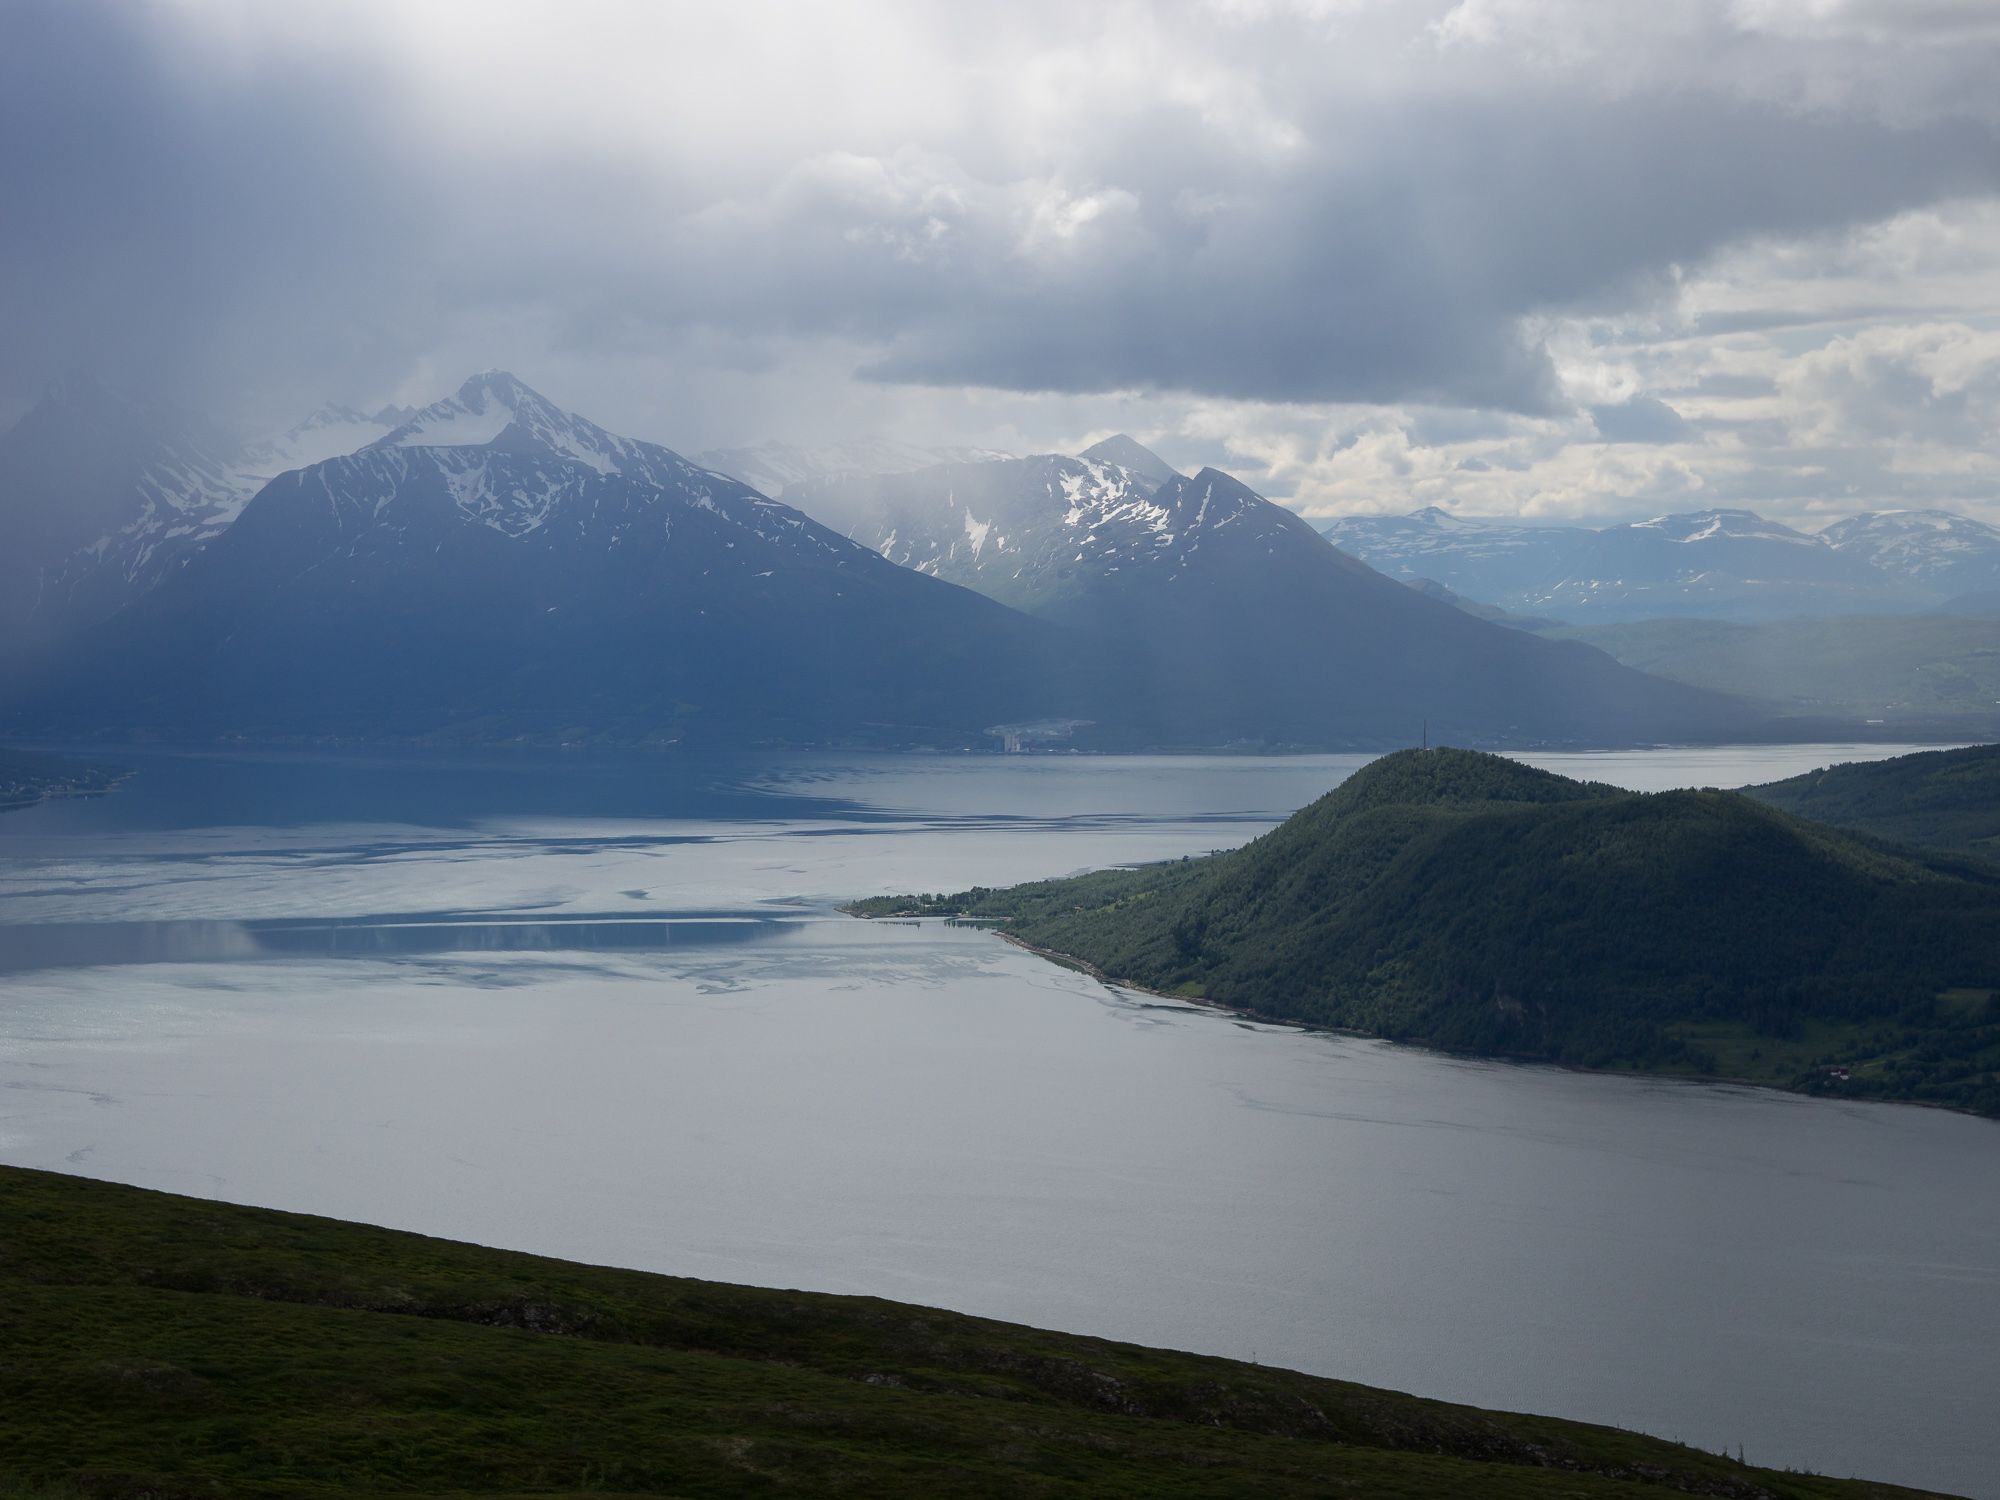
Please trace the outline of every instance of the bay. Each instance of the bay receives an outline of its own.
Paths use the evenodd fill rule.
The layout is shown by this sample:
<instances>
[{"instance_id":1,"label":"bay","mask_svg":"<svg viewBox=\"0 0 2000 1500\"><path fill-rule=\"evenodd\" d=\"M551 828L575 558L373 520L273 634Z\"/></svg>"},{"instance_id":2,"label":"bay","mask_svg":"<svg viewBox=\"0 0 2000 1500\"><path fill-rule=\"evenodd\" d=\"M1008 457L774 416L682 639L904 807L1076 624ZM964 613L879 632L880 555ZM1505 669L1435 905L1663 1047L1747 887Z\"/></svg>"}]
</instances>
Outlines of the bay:
<instances>
[{"instance_id":1,"label":"bay","mask_svg":"<svg viewBox=\"0 0 2000 1500\"><path fill-rule=\"evenodd\" d=\"M650 1270L901 1298L1048 1326L1260 1360L1457 1400L1615 1423L1777 1464L2000 1495L1990 1396L2000 1376L2000 1130L1937 1111L1482 1062L1271 1026L1103 986L968 928L853 922L832 909L854 895L1007 881L1234 846L1337 782L1364 758L771 756L720 759L144 757L122 791L0 817L0 1160ZM1900 747L1791 746L1537 758L1557 770L1637 787L1741 784Z\"/></svg>"}]
</instances>

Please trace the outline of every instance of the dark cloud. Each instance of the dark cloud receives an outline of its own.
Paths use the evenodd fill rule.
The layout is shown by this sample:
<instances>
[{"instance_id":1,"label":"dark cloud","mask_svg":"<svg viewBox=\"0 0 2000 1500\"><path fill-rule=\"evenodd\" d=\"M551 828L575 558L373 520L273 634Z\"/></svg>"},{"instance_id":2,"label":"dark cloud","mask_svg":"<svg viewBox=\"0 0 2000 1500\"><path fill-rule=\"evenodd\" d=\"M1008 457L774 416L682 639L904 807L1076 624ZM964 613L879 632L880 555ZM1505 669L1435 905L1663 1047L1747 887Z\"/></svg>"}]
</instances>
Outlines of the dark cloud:
<instances>
[{"instance_id":1,"label":"dark cloud","mask_svg":"<svg viewBox=\"0 0 2000 1500\"><path fill-rule=\"evenodd\" d=\"M1694 429L1672 407L1655 398L1639 395L1616 404L1591 406L1590 413L1599 434L1605 441L1627 443L1668 443L1686 441L1694 436Z\"/></svg>"},{"instance_id":2,"label":"dark cloud","mask_svg":"<svg viewBox=\"0 0 2000 1500\"><path fill-rule=\"evenodd\" d=\"M1032 119L879 122L870 132L815 134L807 78L766 79L707 134L680 126L606 146L603 130L531 140L504 128L535 80L497 75L487 101L495 148L471 151L482 124L458 119L448 137L422 103L427 81L393 46L263 48L234 61L191 40L206 24L197 11L22 0L0 14L0 398L77 366L224 408L375 396L413 371L501 363L528 371L650 368L662 398L782 365L800 345L842 347L849 367L876 381L1050 392L1158 391L1272 402L1397 402L1551 415L1572 409L1528 319L1632 304L1664 290L1679 269L1749 237L1816 235L1952 196L2000 192L2000 139L1989 120L1948 114L1891 122L1862 109L1709 91L1685 70L1606 89L1586 69L1554 74L1505 56L1425 60L1421 25L1401 38L1375 88L1316 86L1341 55L1309 26L1242 26L1218 42L1209 21L1168 13L1191 63L1227 42L1223 83L1192 90L1170 72L1042 139ZM1659 412L1626 407L1605 421L1661 442ZM942 32L926 37L941 66L972 67ZM684 66L752 71L745 57L708 56ZM1024 85L1015 107L1064 112ZM561 107L589 121L587 87Z\"/></svg>"}]
</instances>

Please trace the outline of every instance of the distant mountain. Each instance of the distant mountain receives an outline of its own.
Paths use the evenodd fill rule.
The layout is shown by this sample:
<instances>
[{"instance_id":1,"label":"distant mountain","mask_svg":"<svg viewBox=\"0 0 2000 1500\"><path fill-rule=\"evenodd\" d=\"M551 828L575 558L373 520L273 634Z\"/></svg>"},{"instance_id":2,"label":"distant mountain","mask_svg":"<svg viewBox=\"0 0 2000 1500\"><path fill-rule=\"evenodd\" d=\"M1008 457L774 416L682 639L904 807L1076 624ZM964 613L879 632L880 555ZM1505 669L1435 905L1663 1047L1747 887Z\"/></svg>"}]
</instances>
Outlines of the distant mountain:
<instances>
[{"instance_id":1,"label":"distant mountain","mask_svg":"<svg viewBox=\"0 0 2000 1500\"><path fill-rule=\"evenodd\" d=\"M1564 623L1548 617L1517 615L1502 608L1466 598L1433 579L1415 578L1406 581L1407 586L1425 596L1450 605L1481 619L1519 629L1541 632L1564 629Z\"/></svg>"},{"instance_id":2,"label":"distant mountain","mask_svg":"<svg viewBox=\"0 0 2000 1500\"><path fill-rule=\"evenodd\" d=\"M0 639L27 647L102 618L145 594L233 521L252 495L278 474L353 449L381 436L400 413L386 412L373 418L336 406L324 407L287 432L244 443L195 416L138 402L86 377L57 383L0 442Z\"/></svg>"},{"instance_id":3,"label":"distant mountain","mask_svg":"<svg viewBox=\"0 0 2000 1500\"><path fill-rule=\"evenodd\" d=\"M1869 512L1830 524L1818 534L1838 552L1864 560L1882 572L1948 599L1969 595L1988 595L2000 590L2000 529L1945 510Z\"/></svg>"},{"instance_id":4,"label":"distant mountain","mask_svg":"<svg viewBox=\"0 0 2000 1500\"><path fill-rule=\"evenodd\" d=\"M1112 664L1139 704L1153 705L1146 742L1393 745L1415 738L1427 718L1440 731L1488 742L1593 741L1699 737L1745 721L1732 705L1623 671L1595 651L1568 649L1481 620L1397 584L1339 552L1297 516L1214 468L1154 483L1132 469L1089 457L1043 456L809 485L797 494L802 507L862 516L851 534L907 567L960 584L1079 632L1089 658Z\"/></svg>"},{"instance_id":5,"label":"distant mountain","mask_svg":"<svg viewBox=\"0 0 2000 1500\"><path fill-rule=\"evenodd\" d=\"M1958 749L1922 752L1878 761L1840 764L1785 780L1744 789L1747 795L1805 818L1907 844L1973 856L2000 865L2000 743Z\"/></svg>"},{"instance_id":6,"label":"distant mountain","mask_svg":"<svg viewBox=\"0 0 2000 1500\"><path fill-rule=\"evenodd\" d=\"M1462 750L1406 751L1379 759L1268 834L1237 851L1194 860L921 901L906 898L859 903L860 913L956 911L1004 919L1010 936L1090 964L1107 977L1251 1011L1483 1054L1710 1073L1818 1090L1923 1099L1999 1114L2000 991L2000 874L1885 849L1724 791L1629 794Z\"/></svg>"},{"instance_id":7,"label":"distant mountain","mask_svg":"<svg viewBox=\"0 0 2000 1500\"><path fill-rule=\"evenodd\" d=\"M1321 532L1340 549L1390 577L1405 581L1432 579L1462 597L1511 609L1528 609L1523 602L1549 579L1565 576L1595 535L1587 528L1520 524L1460 518L1434 505L1405 516L1352 516L1321 524Z\"/></svg>"},{"instance_id":8,"label":"distant mountain","mask_svg":"<svg viewBox=\"0 0 2000 1500\"><path fill-rule=\"evenodd\" d=\"M1881 569L1859 546L1845 549L1745 511L1722 509L1664 516L1596 530L1465 519L1432 507L1406 517L1344 517L1321 528L1337 546L1396 578L1435 578L1458 594L1521 614L1551 616L1578 623L1674 616L1760 621L1791 616L1914 611L1939 602L1944 595L1911 575Z\"/></svg>"},{"instance_id":9,"label":"distant mountain","mask_svg":"<svg viewBox=\"0 0 2000 1500\"><path fill-rule=\"evenodd\" d=\"M1813 734L1889 733L1915 739L1984 738L2000 733L2000 629L1993 618L1940 612L1889 616L1806 617L1750 623L1668 618L1559 628L1545 633L1594 645L1635 669L1763 703L1787 717L1820 721Z\"/></svg>"},{"instance_id":10,"label":"distant mountain","mask_svg":"<svg viewBox=\"0 0 2000 1500\"><path fill-rule=\"evenodd\" d=\"M1128 435L1120 433L1085 448L1079 456L1086 461L1119 467L1134 475L1151 490L1185 477L1150 450Z\"/></svg>"},{"instance_id":11,"label":"distant mountain","mask_svg":"<svg viewBox=\"0 0 2000 1500\"><path fill-rule=\"evenodd\" d=\"M1080 702L1056 631L971 593L899 568L792 509L656 446L620 437L559 408L505 373L487 372L354 453L280 475L261 490L231 526L147 596L83 637L16 696L15 719L81 733L272 737L825 741L987 743L983 730L1008 720L1076 715Z\"/></svg>"},{"instance_id":12,"label":"distant mountain","mask_svg":"<svg viewBox=\"0 0 2000 1500\"><path fill-rule=\"evenodd\" d=\"M769 496L782 496L812 482L901 473L945 463L970 463L1003 459L1012 455L989 450L961 447L928 447L882 439L814 446L802 446L770 441L746 447L710 450L692 456L694 464L726 475Z\"/></svg>"}]
</instances>

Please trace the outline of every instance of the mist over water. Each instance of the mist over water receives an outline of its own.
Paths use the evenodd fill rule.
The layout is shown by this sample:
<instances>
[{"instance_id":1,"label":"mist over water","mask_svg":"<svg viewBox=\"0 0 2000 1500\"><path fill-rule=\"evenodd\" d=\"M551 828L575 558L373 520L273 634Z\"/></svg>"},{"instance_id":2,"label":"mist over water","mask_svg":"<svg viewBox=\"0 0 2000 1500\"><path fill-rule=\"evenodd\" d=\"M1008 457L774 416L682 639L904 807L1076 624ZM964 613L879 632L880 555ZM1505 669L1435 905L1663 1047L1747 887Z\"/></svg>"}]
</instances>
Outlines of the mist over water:
<instances>
[{"instance_id":1,"label":"mist over water","mask_svg":"<svg viewBox=\"0 0 2000 1500\"><path fill-rule=\"evenodd\" d=\"M0 818L0 1160L597 1261L727 1280L870 1294L1298 1368L1465 1401L1614 1423L1783 1464L1992 1495L2000 1457L1988 1410L2000 1376L2000 1139L1992 1123L1933 1111L1488 1063L1283 1028L1108 988L968 928L850 921L833 904L870 893L994 883L1235 846L1334 784L1365 758L794 757L419 761L148 758L121 792ZM1637 787L1759 782L1864 752L1807 746L1536 758L1556 771Z\"/></svg>"}]
</instances>

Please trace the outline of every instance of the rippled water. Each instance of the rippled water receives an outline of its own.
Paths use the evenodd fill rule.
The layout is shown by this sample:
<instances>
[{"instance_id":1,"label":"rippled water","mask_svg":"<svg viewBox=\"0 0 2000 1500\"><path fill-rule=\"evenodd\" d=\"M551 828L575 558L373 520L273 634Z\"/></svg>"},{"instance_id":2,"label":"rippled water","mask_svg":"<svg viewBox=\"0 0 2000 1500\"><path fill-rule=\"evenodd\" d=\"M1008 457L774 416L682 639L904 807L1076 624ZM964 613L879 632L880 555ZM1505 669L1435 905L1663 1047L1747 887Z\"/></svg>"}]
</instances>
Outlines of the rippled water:
<instances>
[{"instance_id":1,"label":"rippled water","mask_svg":"<svg viewBox=\"0 0 2000 1500\"><path fill-rule=\"evenodd\" d=\"M1281 1028L1105 988L969 928L851 922L830 908L852 894L1002 881L1234 845L1334 783L1360 759L768 758L745 761L390 763L153 760L117 795L0 818L0 1159L599 1261L726 1279L860 1292L1280 1364L1462 1400L1622 1424L1771 1462L2000 1495L1992 1397L2000 1381L2000 1126L1937 1112L1482 1063ZM1561 758L1557 770L1640 786L1762 781L1847 753L1790 748Z\"/></svg>"}]
</instances>

